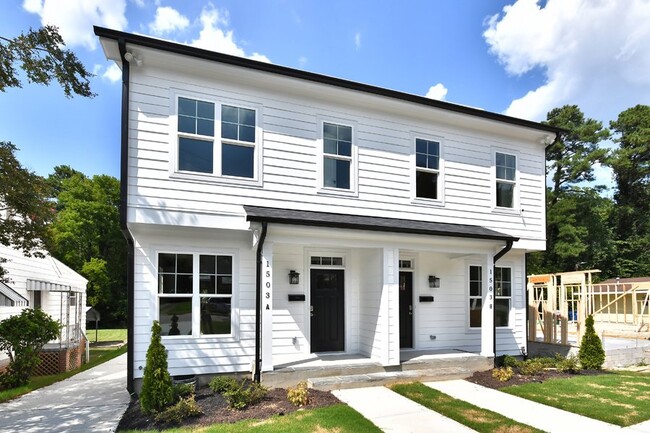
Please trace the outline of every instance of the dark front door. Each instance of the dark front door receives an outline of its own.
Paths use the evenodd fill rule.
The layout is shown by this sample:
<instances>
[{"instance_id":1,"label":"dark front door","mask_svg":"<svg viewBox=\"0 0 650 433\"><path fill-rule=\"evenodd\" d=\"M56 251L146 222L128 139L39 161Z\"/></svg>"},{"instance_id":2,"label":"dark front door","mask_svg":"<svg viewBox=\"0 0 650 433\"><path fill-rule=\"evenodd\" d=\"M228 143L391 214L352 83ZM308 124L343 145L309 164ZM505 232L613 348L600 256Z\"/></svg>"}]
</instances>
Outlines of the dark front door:
<instances>
[{"instance_id":1,"label":"dark front door","mask_svg":"<svg viewBox=\"0 0 650 433\"><path fill-rule=\"evenodd\" d=\"M399 277L399 312L400 334L400 348L413 348L413 272L400 272Z\"/></svg>"},{"instance_id":2,"label":"dark front door","mask_svg":"<svg viewBox=\"0 0 650 433\"><path fill-rule=\"evenodd\" d=\"M311 269L311 352L344 351L344 270Z\"/></svg>"}]
</instances>

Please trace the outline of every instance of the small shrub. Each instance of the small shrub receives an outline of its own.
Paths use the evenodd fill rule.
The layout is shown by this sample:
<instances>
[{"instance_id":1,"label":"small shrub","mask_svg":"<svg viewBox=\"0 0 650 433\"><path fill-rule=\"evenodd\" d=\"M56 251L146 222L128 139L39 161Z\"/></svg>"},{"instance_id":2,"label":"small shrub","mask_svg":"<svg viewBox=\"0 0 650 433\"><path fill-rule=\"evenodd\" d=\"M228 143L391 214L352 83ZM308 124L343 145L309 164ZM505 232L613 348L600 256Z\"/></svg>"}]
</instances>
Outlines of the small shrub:
<instances>
[{"instance_id":1,"label":"small shrub","mask_svg":"<svg viewBox=\"0 0 650 433\"><path fill-rule=\"evenodd\" d=\"M594 327L594 320L592 315L589 315L586 320L585 325L586 325L585 332L582 338L578 356L582 368L589 369L601 369L605 359L605 353L600 339L596 333Z\"/></svg>"},{"instance_id":2,"label":"small shrub","mask_svg":"<svg viewBox=\"0 0 650 433\"><path fill-rule=\"evenodd\" d=\"M185 383L186 384L177 384L173 385L173 401L178 403L181 399L193 396L195 389L194 385Z\"/></svg>"},{"instance_id":3,"label":"small shrub","mask_svg":"<svg viewBox=\"0 0 650 433\"><path fill-rule=\"evenodd\" d=\"M510 355L505 355L503 359L503 367L505 367L516 368L521 362L516 358Z\"/></svg>"},{"instance_id":4,"label":"small shrub","mask_svg":"<svg viewBox=\"0 0 650 433\"><path fill-rule=\"evenodd\" d=\"M559 354L557 354L555 359L556 363L556 367L559 372L566 372L575 374L580 370L579 366L578 359L575 355L570 355L566 358Z\"/></svg>"},{"instance_id":5,"label":"small shrub","mask_svg":"<svg viewBox=\"0 0 650 433\"><path fill-rule=\"evenodd\" d=\"M307 405L309 402L309 393L307 383L306 381L301 381L294 387L290 387L287 392L287 400L296 406L301 407Z\"/></svg>"},{"instance_id":6,"label":"small shrub","mask_svg":"<svg viewBox=\"0 0 650 433\"><path fill-rule=\"evenodd\" d=\"M194 396L192 395L186 398L182 398L175 404L165 409L156 415L154 419L157 423L176 424L180 424L184 419L195 416L201 415L203 412L196 402Z\"/></svg>"},{"instance_id":7,"label":"small shrub","mask_svg":"<svg viewBox=\"0 0 650 433\"><path fill-rule=\"evenodd\" d=\"M513 371L512 367L507 366L505 367L497 368L492 371L492 377L500 381L501 382L505 382L509 380L513 377Z\"/></svg>"},{"instance_id":8,"label":"small shrub","mask_svg":"<svg viewBox=\"0 0 650 433\"><path fill-rule=\"evenodd\" d=\"M530 376L538 375L544 370L544 366L543 362L542 362L537 359L533 358L520 363L518 367L519 372L523 375Z\"/></svg>"},{"instance_id":9,"label":"small shrub","mask_svg":"<svg viewBox=\"0 0 650 433\"><path fill-rule=\"evenodd\" d=\"M222 393L236 389L239 385L238 381L234 378L230 376L215 376L210 382L208 386L213 392L218 393Z\"/></svg>"},{"instance_id":10,"label":"small shrub","mask_svg":"<svg viewBox=\"0 0 650 433\"><path fill-rule=\"evenodd\" d=\"M226 391L222 394L229 405L230 408L240 410L257 403L262 400L268 391L268 389L257 383L252 383L245 381L241 381L237 387L237 388Z\"/></svg>"},{"instance_id":11,"label":"small shrub","mask_svg":"<svg viewBox=\"0 0 650 433\"><path fill-rule=\"evenodd\" d=\"M548 368L556 368L557 366L557 358L555 357L535 357L537 358L533 358L537 363L541 364L541 365L543 369Z\"/></svg>"},{"instance_id":12,"label":"small shrub","mask_svg":"<svg viewBox=\"0 0 650 433\"><path fill-rule=\"evenodd\" d=\"M173 402L173 390L171 377L168 371L167 354L164 346L161 342L161 328L158 321L154 321L151 330L151 341L147 351L142 387L140 395L140 403L142 411L147 414L160 412Z\"/></svg>"}]
</instances>

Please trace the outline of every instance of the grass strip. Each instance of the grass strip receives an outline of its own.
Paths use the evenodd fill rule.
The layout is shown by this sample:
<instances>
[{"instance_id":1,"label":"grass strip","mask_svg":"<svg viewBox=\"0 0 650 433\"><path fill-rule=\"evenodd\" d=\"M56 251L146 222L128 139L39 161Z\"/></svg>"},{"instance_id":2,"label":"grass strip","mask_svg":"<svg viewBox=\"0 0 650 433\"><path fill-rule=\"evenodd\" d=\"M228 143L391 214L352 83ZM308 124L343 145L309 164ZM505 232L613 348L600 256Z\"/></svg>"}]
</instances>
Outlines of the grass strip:
<instances>
[{"instance_id":1,"label":"grass strip","mask_svg":"<svg viewBox=\"0 0 650 433\"><path fill-rule=\"evenodd\" d=\"M582 375L567 379L555 379L546 381L542 383L532 383L502 388L501 391L570 412L620 426L630 426L650 419L650 374L629 372L612 372L607 374L587 376Z\"/></svg>"},{"instance_id":2,"label":"grass strip","mask_svg":"<svg viewBox=\"0 0 650 433\"><path fill-rule=\"evenodd\" d=\"M488 433L498 433L502 432L515 433L543 433L542 431L522 423L517 422L502 415L473 405L416 382L414 383L393 385L390 389L430 409L469 427L479 432Z\"/></svg>"},{"instance_id":3,"label":"grass strip","mask_svg":"<svg viewBox=\"0 0 650 433\"><path fill-rule=\"evenodd\" d=\"M190 432L213 433L248 433L252 431L259 433L313 432L318 433L381 433L381 430L357 412L344 403L316 409L298 411L282 416L276 416L262 420L250 420L242 421L232 424L216 424L206 427L186 427L164 430L168 433L185 433ZM130 430L133 433L142 431ZM157 432L157 429L149 432Z\"/></svg>"},{"instance_id":4,"label":"grass strip","mask_svg":"<svg viewBox=\"0 0 650 433\"><path fill-rule=\"evenodd\" d=\"M68 378L101 364L125 353L127 349L124 345L123 347L109 351L106 351L88 363L84 364L79 368L74 370L53 375L45 376L35 376L30 379L27 385L2 391L0 391L0 403L2 403L28 393L35 390L52 384Z\"/></svg>"}]
</instances>

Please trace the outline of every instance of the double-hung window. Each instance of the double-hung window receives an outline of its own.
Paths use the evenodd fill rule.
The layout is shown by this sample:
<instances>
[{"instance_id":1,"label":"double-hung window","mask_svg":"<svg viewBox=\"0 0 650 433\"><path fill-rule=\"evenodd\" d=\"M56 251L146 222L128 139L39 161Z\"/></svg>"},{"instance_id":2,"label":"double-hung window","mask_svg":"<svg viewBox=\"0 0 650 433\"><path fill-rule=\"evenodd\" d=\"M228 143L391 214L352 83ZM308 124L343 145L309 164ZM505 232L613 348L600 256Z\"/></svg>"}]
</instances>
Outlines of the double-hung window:
<instances>
[{"instance_id":1,"label":"double-hung window","mask_svg":"<svg viewBox=\"0 0 650 433\"><path fill-rule=\"evenodd\" d=\"M516 182L516 156L509 154L497 152L496 155L496 206L504 208L514 208Z\"/></svg>"},{"instance_id":2,"label":"double-hung window","mask_svg":"<svg viewBox=\"0 0 650 433\"><path fill-rule=\"evenodd\" d=\"M173 336L212 335L232 335L232 329L233 255L158 253L158 288L159 306L158 315L163 335Z\"/></svg>"},{"instance_id":3,"label":"double-hung window","mask_svg":"<svg viewBox=\"0 0 650 433\"><path fill-rule=\"evenodd\" d=\"M416 198L439 199L438 191L440 168L440 142L416 138L415 143L416 183Z\"/></svg>"},{"instance_id":4,"label":"double-hung window","mask_svg":"<svg viewBox=\"0 0 650 433\"><path fill-rule=\"evenodd\" d=\"M351 179L353 169L352 136L352 127L330 123L323 123L323 187L344 190L352 190Z\"/></svg>"},{"instance_id":5,"label":"double-hung window","mask_svg":"<svg viewBox=\"0 0 650 433\"><path fill-rule=\"evenodd\" d=\"M480 328L482 320L483 283L482 268L481 266L469 266L469 324L470 328Z\"/></svg>"},{"instance_id":6,"label":"double-hung window","mask_svg":"<svg viewBox=\"0 0 650 433\"><path fill-rule=\"evenodd\" d=\"M239 107L232 105L179 97L177 113L178 117L178 162L177 170L182 172L211 174L219 176L246 179L255 179L256 169L256 113L254 109Z\"/></svg>"},{"instance_id":7,"label":"double-hung window","mask_svg":"<svg viewBox=\"0 0 650 433\"><path fill-rule=\"evenodd\" d=\"M503 267L495 267L495 326L504 327L509 326L509 320L511 304L512 282L512 273L511 268Z\"/></svg>"}]
</instances>

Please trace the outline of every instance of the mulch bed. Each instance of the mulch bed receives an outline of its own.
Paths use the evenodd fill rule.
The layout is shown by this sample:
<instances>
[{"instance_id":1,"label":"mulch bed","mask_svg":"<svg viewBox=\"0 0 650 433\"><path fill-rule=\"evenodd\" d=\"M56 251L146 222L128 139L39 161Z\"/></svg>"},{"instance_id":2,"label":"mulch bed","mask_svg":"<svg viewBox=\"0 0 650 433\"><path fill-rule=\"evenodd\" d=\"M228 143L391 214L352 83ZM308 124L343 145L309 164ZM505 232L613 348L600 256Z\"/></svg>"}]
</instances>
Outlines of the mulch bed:
<instances>
[{"instance_id":1,"label":"mulch bed","mask_svg":"<svg viewBox=\"0 0 650 433\"><path fill-rule=\"evenodd\" d=\"M603 374L607 374L607 372L602 370L581 370L574 374L561 372L554 370L546 370L537 375L531 376L527 376L516 373L513 376L509 381L502 382L492 377L492 370L488 370L488 371L476 372L470 377L466 379L467 381L490 388L495 389L516 385L520 385L528 383L542 383L545 381L552 379L558 379L575 377L581 375L588 375L590 376Z\"/></svg>"},{"instance_id":2,"label":"mulch bed","mask_svg":"<svg viewBox=\"0 0 650 433\"><path fill-rule=\"evenodd\" d=\"M222 396L205 387L200 389L195 396L197 404L201 407L203 414L198 417L188 418L179 426L190 427L206 426L217 423L231 423L248 419L264 419L276 415L284 415L300 409L287 400L287 390L281 388L271 389L260 403L241 410L230 409ZM178 427L178 425L167 425L156 423L152 417L141 413L139 400L133 398L118 426L118 431L131 429L150 430ZM310 402L304 409L311 409L341 403L335 396L328 392L309 389Z\"/></svg>"}]
</instances>

